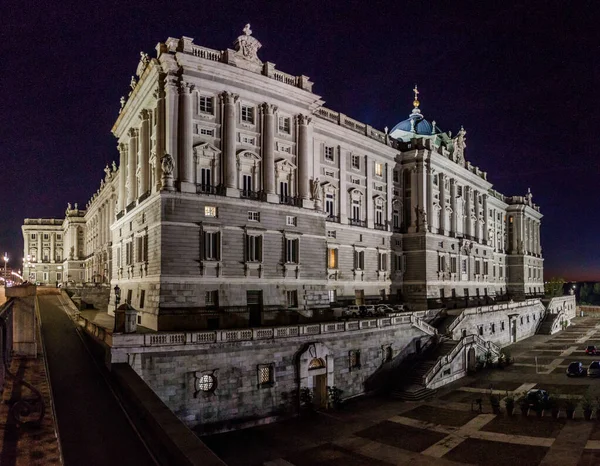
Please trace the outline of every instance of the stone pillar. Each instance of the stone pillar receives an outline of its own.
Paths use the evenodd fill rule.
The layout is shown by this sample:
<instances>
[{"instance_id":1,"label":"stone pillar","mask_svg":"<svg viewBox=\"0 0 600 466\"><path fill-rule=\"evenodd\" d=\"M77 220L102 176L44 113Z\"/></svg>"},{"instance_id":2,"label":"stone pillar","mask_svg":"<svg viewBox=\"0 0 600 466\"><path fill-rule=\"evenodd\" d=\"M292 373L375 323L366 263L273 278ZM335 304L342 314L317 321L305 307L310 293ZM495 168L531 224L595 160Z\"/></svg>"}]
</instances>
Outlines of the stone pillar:
<instances>
[{"instance_id":1,"label":"stone pillar","mask_svg":"<svg viewBox=\"0 0 600 466\"><path fill-rule=\"evenodd\" d=\"M239 96L227 91L219 94L223 105L222 114L222 126L224 129L224 135L222 138L224 145L223 157L224 165L224 178L227 196L239 197L239 190L237 187L237 163L235 151L236 151L236 112L235 105Z\"/></svg>"},{"instance_id":2,"label":"stone pillar","mask_svg":"<svg viewBox=\"0 0 600 466\"><path fill-rule=\"evenodd\" d=\"M433 193L432 178L434 175L434 170L430 167L425 167L426 171L425 173L426 181L426 186L427 200L426 204L427 211L428 231L433 232L433 218L434 214L433 197Z\"/></svg>"},{"instance_id":3,"label":"stone pillar","mask_svg":"<svg viewBox=\"0 0 600 466\"><path fill-rule=\"evenodd\" d=\"M386 182L387 192L386 213L385 213L387 221L386 224L388 230L392 230L393 224L393 186L394 188L393 180L393 164L387 162L385 166L387 178Z\"/></svg>"},{"instance_id":4,"label":"stone pillar","mask_svg":"<svg viewBox=\"0 0 600 466\"><path fill-rule=\"evenodd\" d=\"M480 211L481 209L479 199L480 192L474 189L474 210L475 214L474 229L474 235L476 242L481 242L481 238L480 217Z\"/></svg>"},{"instance_id":5,"label":"stone pillar","mask_svg":"<svg viewBox=\"0 0 600 466\"><path fill-rule=\"evenodd\" d=\"M297 139L298 169L297 175L298 183L298 195L302 200L303 206L310 199L309 180L309 157L310 143L308 135L308 126L312 119L305 115L300 114L296 117L298 133Z\"/></svg>"},{"instance_id":6,"label":"stone pillar","mask_svg":"<svg viewBox=\"0 0 600 466\"><path fill-rule=\"evenodd\" d=\"M50 261L51 263L55 263L55 246L56 234L53 232L51 232L50 235Z\"/></svg>"},{"instance_id":7,"label":"stone pillar","mask_svg":"<svg viewBox=\"0 0 600 466\"><path fill-rule=\"evenodd\" d=\"M347 180L345 176L340 176L339 185L339 189L337 193L335 201L339 204L339 211L337 211L340 219L341 224L348 224L348 201ZM341 150L339 154L339 165L340 173L344 173L346 165L346 161L347 153L345 150Z\"/></svg>"},{"instance_id":8,"label":"stone pillar","mask_svg":"<svg viewBox=\"0 0 600 466\"><path fill-rule=\"evenodd\" d=\"M180 135L178 152L179 178L179 187L181 192L196 192L194 181L194 160L192 147L193 143L193 127L192 104L192 97L193 85L188 83L182 82L180 88L180 106L181 122L179 128Z\"/></svg>"},{"instance_id":9,"label":"stone pillar","mask_svg":"<svg viewBox=\"0 0 600 466\"><path fill-rule=\"evenodd\" d=\"M446 220L446 202L447 202L445 189L445 185L446 175L440 172L438 182L440 197L440 218L439 233L445 235L449 234L447 233L448 228Z\"/></svg>"},{"instance_id":10,"label":"stone pillar","mask_svg":"<svg viewBox=\"0 0 600 466\"><path fill-rule=\"evenodd\" d=\"M275 137L275 117L274 113L278 108L272 104L264 103L261 106L263 119L262 124L262 163L261 165L263 173L263 189L266 194L268 202L279 203L279 199L276 193L275 184L275 166L274 159Z\"/></svg>"},{"instance_id":11,"label":"stone pillar","mask_svg":"<svg viewBox=\"0 0 600 466\"><path fill-rule=\"evenodd\" d=\"M38 253L37 262L43 262L43 244L42 240L43 236L43 231L38 231Z\"/></svg>"},{"instance_id":12,"label":"stone pillar","mask_svg":"<svg viewBox=\"0 0 600 466\"><path fill-rule=\"evenodd\" d=\"M127 196L126 207L132 204L137 198L137 182L136 178L137 168L138 146L138 134L139 132L137 128L130 128L128 133L129 137L128 164L127 177Z\"/></svg>"},{"instance_id":13,"label":"stone pillar","mask_svg":"<svg viewBox=\"0 0 600 466\"><path fill-rule=\"evenodd\" d=\"M149 128L149 110L143 109L140 115L141 122L140 131L140 165L139 169L140 177L140 181L139 185L140 187L138 195L141 196L150 191L149 182L150 135Z\"/></svg>"},{"instance_id":14,"label":"stone pillar","mask_svg":"<svg viewBox=\"0 0 600 466\"><path fill-rule=\"evenodd\" d=\"M119 161L119 173L118 196L118 212L122 212L125 208L126 204L126 188L127 154L127 150L125 144L119 144L118 148L120 156Z\"/></svg>"},{"instance_id":15,"label":"stone pillar","mask_svg":"<svg viewBox=\"0 0 600 466\"><path fill-rule=\"evenodd\" d=\"M452 209L450 220L450 230L451 236L456 236L457 231L457 220L458 222L457 213L457 204L456 183L456 179L452 178L450 181L450 197L451 211Z\"/></svg>"},{"instance_id":16,"label":"stone pillar","mask_svg":"<svg viewBox=\"0 0 600 466\"><path fill-rule=\"evenodd\" d=\"M429 218L428 217L427 181L426 180L427 176L427 172L424 159L417 162L417 198L416 198L419 209L425 212L425 219ZM425 229L422 212L420 212L417 219L418 229L419 232L423 232L428 231L429 225Z\"/></svg>"},{"instance_id":17,"label":"stone pillar","mask_svg":"<svg viewBox=\"0 0 600 466\"><path fill-rule=\"evenodd\" d=\"M472 188L465 186L464 188L465 202L465 206L466 222L466 226L464 234L473 237L472 229L471 208L472 203L471 200Z\"/></svg>"},{"instance_id":18,"label":"stone pillar","mask_svg":"<svg viewBox=\"0 0 600 466\"><path fill-rule=\"evenodd\" d=\"M487 193L482 195L483 216L482 235L482 239L484 244L489 244L489 236L488 232L489 224L488 212L487 197ZM493 226L493 220L492 223Z\"/></svg>"},{"instance_id":19,"label":"stone pillar","mask_svg":"<svg viewBox=\"0 0 600 466\"><path fill-rule=\"evenodd\" d=\"M417 168L416 164L410 168L411 186L410 209L410 220L409 233L413 233L417 231L417 210L419 205L418 203Z\"/></svg>"},{"instance_id":20,"label":"stone pillar","mask_svg":"<svg viewBox=\"0 0 600 466\"><path fill-rule=\"evenodd\" d=\"M374 211L373 188L373 182L374 164L373 160L366 156L364 157L366 172L366 197L364 200L367 206L364 206L365 210L367 226L368 228L373 229L374 227Z\"/></svg>"},{"instance_id":21,"label":"stone pillar","mask_svg":"<svg viewBox=\"0 0 600 466\"><path fill-rule=\"evenodd\" d=\"M164 154L165 142L165 101L164 92L162 89L158 89L154 95L157 101L156 106L156 116L155 139L155 152L154 175L154 184L156 184L150 188L155 192L159 192L161 187L162 168L161 159Z\"/></svg>"},{"instance_id":22,"label":"stone pillar","mask_svg":"<svg viewBox=\"0 0 600 466\"><path fill-rule=\"evenodd\" d=\"M164 118L165 122L165 152L172 156L173 164L173 179L178 180L178 174L178 132L179 112L178 79L175 75L167 74L165 81L165 114ZM161 183L161 178L157 178L157 183ZM160 166L160 159L158 162Z\"/></svg>"}]
</instances>

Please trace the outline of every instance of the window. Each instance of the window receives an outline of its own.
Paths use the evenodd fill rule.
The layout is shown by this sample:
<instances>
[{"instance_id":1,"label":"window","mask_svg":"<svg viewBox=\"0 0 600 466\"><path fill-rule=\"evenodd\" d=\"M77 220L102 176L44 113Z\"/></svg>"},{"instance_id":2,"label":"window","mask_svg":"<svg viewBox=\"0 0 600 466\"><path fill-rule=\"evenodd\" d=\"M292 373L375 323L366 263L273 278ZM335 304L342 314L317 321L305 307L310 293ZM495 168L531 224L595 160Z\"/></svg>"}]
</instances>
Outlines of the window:
<instances>
[{"instance_id":1,"label":"window","mask_svg":"<svg viewBox=\"0 0 600 466\"><path fill-rule=\"evenodd\" d=\"M279 193L280 197L280 200L284 201L288 198L289 194L288 183L286 182L281 181L280 184L280 189Z\"/></svg>"},{"instance_id":2,"label":"window","mask_svg":"<svg viewBox=\"0 0 600 466\"><path fill-rule=\"evenodd\" d=\"M364 251L355 251L354 255L355 265L355 269L359 270L363 270L364 268Z\"/></svg>"},{"instance_id":3,"label":"window","mask_svg":"<svg viewBox=\"0 0 600 466\"><path fill-rule=\"evenodd\" d=\"M503 278L503 267L501 266L499 266L499 278Z\"/></svg>"},{"instance_id":4,"label":"window","mask_svg":"<svg viewBox=\"0 0 600 466\"><path fill-rule=\"evenodd\" d=\"M355 369L359 369L361 368L360 355L360 350L351 350L349 353L349 366L350 370Z\"/></svg>"},{"instance_id":5,"label":"window","mask_svg":"<svg viewBox=\"0 0 600 466\"><path fill-rule=\"evenodd\" d=\"M212 307L218 306L218 290L209 290L211 291L206 291L205 296L205 305L208 306L214 306Z\"/></svg>"},{"instance_id":6,"label":"window","mask_svg":"<svg viewBox=\"0 0 600 466\"><path fill-rule=\"evenodd\" d=\"M393 213L393 227L396 229L400 228L400 215L399 210L394 210Z\"/></svg>"},{"instance_id":7,"label":"window","mask_svg":"<svg viewBox=\"0 0 600 466\"><path fill-rule=\"evenodd\" d=\"M330 303L338 301L337 300L336 291L334 290L328 290L328 294L329 300Z\"/></svg>"},{"instance_id":8,"label":"window","mask_svg":"<svg viewBox=\"0 0 600 466\"><path fill-rule=\"evenodd\" d=\"M467 272L467 263L466 259L463 259L462 262L462 266L461 270L463 274L466 274Z\"/></svg>"},{"instance_id":9,"label":"window","mask_svg":"<svg viewBox=\"0 0 600 466\"><path fill-rule=\"evenodd\" d=\"M210 231L206 231L203 233L204 253L204 260L211 261L218 261L220 258L220 232Z\"/></svg>"},{"instance_id":10,"label":"window","mask_svg":"<svg viewBox=\"0 0 600 466\"><path fill-rule=\"evenodd\" d=\"M200 128L199 129L199 133L200 135L204 135L212 137L214 137L214 129L211 129L202 127Z\"/></svg>"},{"instance_id":11,"label":"window","mask_svg":"<svg viewBox=\"0 0 600 466\"><path fill-rule=\"evenodd\" d=\"M279 116L278 123L279 131L288 134L290 134L291 128L290 122L290 118L288 117L283 117Z\"/></svg>"},{"instance_id":12,"label":"window","mask_svg":"<svg viewBox=\"0 0 600 466\"><path fill-rule=\"evenodd\" d=\"M246 235L246 243L245 247L246 259L247 262L260 262L262 259L262 236L256 235Z\"/></svg>"},{"instance_id":13,"label":"window","mask_svg":"<svg viewBox=\"0 0 600 466\"><path fill-rule=\"evenodd\" d=\"M483 336L484 332L483 331L483 326L479 326L478 329L478 334L481 336Z\"/></svg>"},{"instance_id":14,"label":"window","mask_svg":"<svg viewBox=\"0 0 600 466\"><path fill-rule=\"evenodd\" d=\"M256 139L254 137L244 136L245 135L241 136L241 142L245 144L251 145L255 145L255 143Z\"/></svg>"},{"instance_id":15,"label":"window","mask_svg":"<svg viewBox=\"0 0 600 466\"><path fill-rule=\"evenodd\" d=\"M253 221L260 222L260 212L253 211L249 211L248 214L248 219L249 221Z\"/></svg>"},{"instance_id":16,"label":"window","mask_svg":"<svg viewBox=\"0 0 600 466\"><path fill-rule=\"evenodd\" d=\"M378 256L378 270L381 271L387 271L387 254L385 253L379 253Z\"/></svg>"},{"instance_id":17,"label":"window","mask_svg":"<svg viewBox=\"0 0 600 466\"><path fill-rule=\"evenodd\" d=\"M325 160L334 162L334 147L332 146L325 146L324 152Z\"/></svg>"},{"instance_id":18,"label":"window","mask_svg":"<svg viewBox=\"0 0 600 466\"><path fill-rule=\"evenodd\" d=\"M242 105L241 110L241 121L247 123L254 124L254 108L250 106L246 105Z\"/></svg>"},{"instance_id":19,"label":"window","mask_svg":"<svg viewBox=\"0 0 600 466\"><path fill-rule=\"evenodd\" d=\"M248 174L244 174L243 177L243 191L242 195L249 195L253 190L252 176Z\"/></svg>"},{"instance_id":20,"label":"window","mask_svg":"<svg viewBox=\"0 0 600 466\"><path fill-rule=\"evenodd\" d=\"M217 217L217 208L213 206L205 206L204 215L207 217Z\"/></svg>"},{"instance_id":21,"label":"window","mask_svg":"<svg viewBox=\"0 0 600 466\"><path fill-rule=\"evenodd\" d=\"M451 273L456 273L457 271L457 258L453 257L450 260L450 269Z\"/></svg>"},{"instance_id":22,"label":"window","mask_svg":"<svg viewBox=\"0 0 600 466\"><path fill-rule=\"evenodd\" d=\"M489 273L489 265L488 261L484 261L483 264L483 273L484 275L488 275Z\"/></svg>"},{"instance_id":23,"label":"window","mask_svg":"<svg viewBox=\"0 0 600 466\"><path fill-rule=\"evenodd\" d=\"M286 263L290 263L297 264L299 261L299 239L285 239L286 248L285 255L286 259Z\"/></svg>"},{"instance_id":24,"label":"window","mask_svg":"<svg viewBox=\"0 0 600 466\"><path fill-rule=\"evenodd\" d=\"M48 240L49 239L49 235L48 234L44 234L43 237L44 240Z\"/></svg>"},{"instance_id":25,"label":"window","mask_svg":"<svg viewBox=\"0 0 600 466\"><path fill-rule=\"evenodd\" d=\"M399 182L399 175L398 171L394 170L393 173L393 181L395 182Z\"/></svg>"},{"instance_id":26,"label":"window","mask_svg":"<svg viewBox=\"0 0 600 466\"><path fill-rule=\"evenodd\" d=\"M481 265L479 260L476 260L475 263L475 273L476 275L480 274L481 271L480 270L481 267L479 266Z\"/></svg>"},{"instance_id":27,"label":"window","mask_svg":"<svg viewBox=\"0 0 600 466\"><path fill-rule=\"evenodd\" d=\"M286 225L289 226L297 226L297 218L294 216L286 216Z\"/></svg>"},{"instance_id":28,"label":"window","mask_svg":"<svg viewBox=\"0 0 600 466\"><path fill-rule=\"evenodd\" d=\"M352 168L356 169L360 169L360 156L358 155L352 155L352 161L351 159Z\"/></svg>"},{"instance_id":29,"label":"window","mask_svg":"<svg viewBox=\"0 0 600 466\"><path fill-rule=\"evenodd\" d=\"M216 379L213 375L205 374L196 380L196 389L203 392L208 393L213 392L216 388Z\"/></svg>"},{"instance_id":30,"label":"window","mask_svg":"<svg viewBox=\"0 0 600 466\"><path fill-rule=\"evenodd\" d=\"M520 320L520 325L523 325L523 318L521 315Z\"/></svg>"},{"instance_id":31,"label":"window","mask_svg":"<svg viewBox=\"0 0 600 466\"><path fill-rule=\"evenodd\" d=\"M31 234L31 239L34 240L38 237L37 236L36 234Z\"/></svg>"},{"instance_id":32,"label":"window","mask_svg":"<svg viewBox=\"0 0 600 466\"><path fill-rule=\"evenodd\" d=\"M57 234L57 240L62 240L62 235L61 234Z\"/></svg>"},{"instance_id":33,"label":"window","mask_svg":"<svg viewBox=\"0 0 600 466\"><path fill-rule=\"evenodd\" d=\"M361 220L361 217L360 200L353 200L352 203L352 219L355 220Z\"/></svg>"},{"instance_id":34,"label":"window","mask_svg":"<svg viewBox=\"0 0 600 466\"><path fill-rule=\"evenodd\" d=\"M383 212L383 206L381 205L376 205L375 209L375 224L378 225L384 225Z\"/></svg>"},{"instance_id":35,"label":"window","mask_svg":"<svg viewBox=\"0 0 600 466\"><path fill-rule=\"evenodd\" d=\"M131 265L133 261L133 259L132 242L127 242L126 245L125 257L126 265Z\"/></svg>"},{"instance_id":36,"label":"window","mask_svg":"<svg viewBox=\"0 0 600 466\"><path fill-rule=\"evenodd\" d=\"M274 364L266 364L262 365L258 365L257 373L258 379L258 385L262 387L267 386L272 386L274 383Z\"/></svg>"},{"instance_id":37,"label":"window","mask_svg":"<svg viewBox=\"0 0 600 466\"><path fill-rule=\"evenodd\" d=\"M330 238L336 238L336 231L332 230L328 230L327 233L327 237Z\"/></svg>"},{"instance_id":38,"label":"window","mask_svg":"<svg viewBox=\"0 0 600 466\"><path fill-rule=\"evenodd\" d=\"M286 297L287 307L290 308L294 308L298 307L298 295L297 290L289 290L287 291L286 292Z\"/></svg>"},{"instance_id":39,"label":"window","mask_svg":"<svg viewBox=\"0 0 600 466\"><path fill-rule=\"evenodd\" d=\"M144 307L145 301L145 290L141 290L140 294L139 307L141 309L145 308Z\"/></svg>"},{"instance_id":40,"label":"window","mask_svg":"<svg viewBox=\"0 0 600 466\"><path fill-rule=\"evenodd\" d=\"M127 293L126 302L127 304L131 305L132 297L132 291L130 288L128 291L127 289Z\"/></svg>"},{"instance_id":41,"label":"window","mask_svg":"<svg viewBox=\"0 0 600 466\"><path fill-rule=\"evenodd\" d=\"M209 168L201 168L201 174L200 172L201 177L200 182L201 185L200 188L202 192L210 191L210 187L212 186L212 176L211 169Z\"/></svg>"},{"instance_id":42,"label":"window","mask_svg":"<svg viewBox=\"0 0 600 466\"><path fill-rule=\"evenodd\" d=\"M335 172L331 170L324 169L324 172L325 176L329 176L330 177L335 178Z\"/></svg>"},{"instance_id":43,"label":"window","mask_svg":"<svg viewBox=\"0 0 600 466\"><path fill-rule=\"evenodd\" d=\"M331 269L337 269L338 267L338 249L334 248L329 248L328 251L328 268Z\"/></svg>"},{"instance_id":44,"label":"window","mask_svg":"<svg viewBox=\"0 0 600 466\"><path fill-rule=\"evenodd\" d=\"M121 266L121 249L119 246L116 250L116 260L117 268L120 268Z\"/></svg>"},{"instance_id":45,"label":"window","mask_svg":"<svg viewBox=\"0 0 600 466\"><path fill-rule=\"evenodd\" d=\"M463 190L462 186L458 185L457 186L457 194L458 196L462 196L463 192Z\"/></svg>"},{"instance_id":46,"label":"window","mask_svg":"<svg viewBox=\"0 0 600 466\"><path fill-rule=\"evenodd\" d=\"M335 198L334 194L330 193L327 193L325 197L325 205L326 211L329 217L334 217L335 215Z\"/></svg>"},{"instance_id":47,"label":"window","mask_svg":"<svg viewBox=\"0 0 600 466\"><path fill-rule=\"evenodd\" d=\"M140 236L136 238L136 262L147 262L148 256L148 235L143 235L145 236Z\"/></svg>"},{"instance_id":48,"label":"window","mask_svg":"<svg viewBox=\"0 0 600 466\"><path fill-rule=\"evenodd\" d=\"M48 278L49 280L48 275L49 275L48 272L43 272L43 280L46 282L48 282Z\"/></svg>"},{"instance_id":49,"label":"window","mask_svg":"<svg viewBox=\"0 0 600 466\"><path fill-rule=\"evenodd\" d=\"M505 323L503 320L501 323L501 331L504 331L505 329Z\"/></svg>"},{"instance_id":50,"label":"window","mask_svg":"<svg viewBox=\"0 0 600 466\"><path fill-rule=\"evenodd\" d=\"M210 115L214 114L214 111L213 98L208 96L199 96L198 103L198 107L199 113L212 114Z\"/></svg>"},{"instance_id":51,"label":"window","mask_svg":"<svg viewBox=\"0 0 600 466\"><path fill-rule=\"evenodd\" d=\"M496 331L495 327L495 323L492 323L491 326L491 332L494 334Z\"/></svg>"}]
</instances>

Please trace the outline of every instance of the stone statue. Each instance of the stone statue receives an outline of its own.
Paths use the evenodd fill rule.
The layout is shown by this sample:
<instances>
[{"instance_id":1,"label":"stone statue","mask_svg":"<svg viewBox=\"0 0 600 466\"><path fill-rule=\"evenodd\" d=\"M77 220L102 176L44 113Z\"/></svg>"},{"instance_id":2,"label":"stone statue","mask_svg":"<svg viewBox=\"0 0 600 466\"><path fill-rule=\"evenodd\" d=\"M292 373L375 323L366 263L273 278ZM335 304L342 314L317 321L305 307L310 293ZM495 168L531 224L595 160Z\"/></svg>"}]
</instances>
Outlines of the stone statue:
<instances>
[{"instance_id":1,"label":"stone statue","mask_svg":"<svg viewBox=\"0 0 600 466\"><path fill-rule=\"evenodd\" d=\"M428 225L427 224L427 212L424 210L426 209L419 209L419 221L421 226L426 229Z\"/></svg>"},{"instance_id":2,"label":"stone statue","mask_svg":"<svg viewBox=\"0 0 600 466\"><path fill-rule=\"evenodd\" d=\"M69 256L69 257L72 261L74 257L74 246L71 246Z\"/></svg>"},{"instance_id":3,"label":"stone statue","mask_svg":"<svg viewBox=\"0 0 600 466\"><path fill-rule=\"evenodd\" d=\"M133 91L135 88L137 83L134 76L131 76L130 86Z\"/></svg>"},{"instance_id":4,"label":"stone statue","mask_svg":"<svg viewBox=\"0 0 600 466\"><path fill-rule=\"evenodd\" d=\"M111 177L111 169L110 169L108 164L107 164L104 169L105 175L106 173L105 179L110 179Z\"/></svg>"},{"instance_id":5,"label":"stone statue","mask_svg":"<svg viewBox=\"0 0 600 466\"><path fill-rule=\"evenodd\" d=\"M320 188L319 179L317 176L313 181L312 188L312 196L313 200L320 200L321 198Z\"/></svg>"},{"instance_id":6,"label":"stone statue","mask_svg":"<svg viewBox=\"0 0 600 466\"><path fill-rule=\"evenodd\" d=\"M454 160L458 162L464 162L464 151L466 147L466 132L462 126L455 139L454 140L454 144L453 155Z\"/></svg>"},{"instance_id":7,"label":"stone statue","mask_svg":"<svg viewBox=\"0 0 600 466\"><path fill-rule=\"evenodd\" d=\"M124 96L121 96L120 101L121 109L125 106L126 100Z\"/></svg>"},{"instance_id":8,"label":"stone statue","mask_svg":"<svg viewBox=\"0 0 600 466\"><path fill-rule=\"evenodd\" d=\"M258 50L260 49L262 45L256 38L252 37L252 31L250 27L250 24L246 24L243 30L244 34L238 37L235 43L236 51L239 55L241 55L244 59L253 61L260 62L257 55Z\"/></svg>"},{"instance_id":9,"label":"stone statue","mask_svg":"<svg viewBox=\"0 0 600 466\"><path fill-rule=\"evenodd\" d=\"M67 206L67 212L68 212L72 210L72 206L71 203L68 203Z\"/></svg>"},{"instance_id":10,"label":"stone statue","mask_svg":"<svg viewBox=\"0 0 600 466\"><path fill-rule=\"evenodd\" d=\"M117 171L116 163L113 160L112 165L112 171L115 172Z\"/></svg>"},{"instance_id":11,"label":"stone statue","mask_svg":"<svg viewBox=\"0 0 600 466\"><path fill-rule=\"evenodd\" d=\"M78 203L75 203L74 206L74 210L78 210Z\"/></svg>"},{"instance_id":12,"label":"stone statue","mask_svg":"<svg viewBox=\"0 0 600 466\"><path fill-rule=\"evenodd\" d=\"M524 244L523 240L519 240L517 244L517 253L519 254L523 254L524 252Z\"/></svg>"},{"instance_id":13,"label":"stone statue","mask_svg":"<svg viewBox=\"0 0 600 466\"><path fill-rule=\"evenodd\" d=\"M145 66L149 63L150 59L148 54L142 51L140 53L140 60L143 65L144 66Z\"/></svg>"},{"instance_id":14,"label":"stone statue","mask_svg":"<svg viewBox=\"0 0 600 466\"><path fill-rule=\"evenodd\" d=\"M173 191L174 189L174 182L173 178L174 164L173 158L170 154L166 153L161 159L162 177L161 175L162 190Z\"/></svg>"}]
</instances>

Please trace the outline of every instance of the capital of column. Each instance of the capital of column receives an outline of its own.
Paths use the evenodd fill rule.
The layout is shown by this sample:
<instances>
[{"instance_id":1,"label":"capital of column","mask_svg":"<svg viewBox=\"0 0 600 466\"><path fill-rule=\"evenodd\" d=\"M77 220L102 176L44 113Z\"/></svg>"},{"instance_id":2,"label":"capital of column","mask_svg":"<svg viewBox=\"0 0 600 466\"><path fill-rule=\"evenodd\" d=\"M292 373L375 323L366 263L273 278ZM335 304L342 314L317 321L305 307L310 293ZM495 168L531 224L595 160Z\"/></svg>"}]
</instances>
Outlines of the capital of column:
<instances>
[{"instance_id":1,"label":"capital of column","mask_svg":"<svg viewBox=\"0 0 600 466\"><path fill-rule=\"evenodd\" d=\"M238 101L239 97L240 96L231 92L225 91L218 95L220 100L223 104L234 104Z\"/></svg>"},{"instance_id":2,"label":"capital of column","mask_svg":"<svg viewBox=\"0 0 600 466\"><path fill-rule=\"evenodd\" d=\"M260 110L266 115L272 115L279 109L276 105L268 103L265 102L259 106Z\"/></svg>"},{"instance_id":3,"label":"capital of column","mask_svg":"<svg viewBox=\"0 0 600 466\"><path fill-rule=\"evenodd\" d=\"M162 89L158 88L153 91L153 96L156 100L164 98L164 92Z\"/></svg>"},{"instance_id":4,"label":"capital of column","mask_svg":"<svg viewBox=\"0 0 600 466\"><path fill-rule=\"evenodd\" d=\"M117 146L117 149L121 156L127 153L127 145L123 143L119 143Z\"/></svg>"},{"instance_id":5,"label":"capital of column","mask_svg":"<svg viewBox=\"0 0 600 466\"><path fill-rule=\"evenodd\" d=\"M180 91L182 94L186 94L189 95L194 90L195 86L188 82L182 81L178 84L180 84Z\"/></svg>"},{"instance_id":6,"label":"capital of column","mask_svg":"<svg viewBox=\"0 0 600 466\"><path fill-rule=\"evenodd\" d=\"M139 131L139 129L137 128L130 128L127 133L128 136L132 138L138 137Z\"/></svg>"},{"instance_id":7,"label":"capital of column","mask_svg":"<svg viewBox=\"0 0 600 466\"><path fill-rule=\"evenodd\" d=\"M301 125L306 125L306 126L310 124L312 120L312 117L303 114L299 114L295 116L296 124Z\"/></svg>"},{"instance_id":8,"label":"capital of column","mask_svg":"<svg viewBox=\"0 0 600 466\"><path fill-rule=\"evenodd\" d=\"M139 115L139 118L141 121L148 120L150 116L150 112L146 109L142 109Z\"/></svg>"},{"instance_id":9,"label":"capital of column","mask_svg":"<svg viewBox=\"0 0 600 466\"><path fill-rule=\"evenodd\" d=\"M168 74L167 74L164 80L165 86L167 88L171 91L173 92L177 91L178 84L179 78L175 75L170 73Z\"/></svg>"}]
</instances>

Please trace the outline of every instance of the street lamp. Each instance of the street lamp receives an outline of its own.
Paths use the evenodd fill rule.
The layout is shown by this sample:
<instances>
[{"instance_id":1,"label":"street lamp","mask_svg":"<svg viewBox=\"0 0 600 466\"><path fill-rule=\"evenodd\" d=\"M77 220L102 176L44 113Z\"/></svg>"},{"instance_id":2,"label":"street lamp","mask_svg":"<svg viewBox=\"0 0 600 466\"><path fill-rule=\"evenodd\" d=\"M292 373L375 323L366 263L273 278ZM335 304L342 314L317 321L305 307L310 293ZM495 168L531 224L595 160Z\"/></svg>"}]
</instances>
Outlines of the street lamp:
<instances>
[{"instance_id":1,"label":"street lamp","mask_svg":"<svg viewBox=\"0 0 600 466\"><path fill-rule=\"evenodd\" d=\"M120 302L121 294L121 290L117 283L114 288L115 298L115 306L114 319L114 323L113 332L116 332L117 328L117 309Z\"/></svg>"},{"instance_id":2,"label":"street lamp","mask_svg":"<svg viewBox=\"0 0 600 466\"><path fill-rule=\"evenodd\" d=\"M9 260L7 252L5 252L3 257L5 264L4 271L5 285L6 287L7 275L8 277L7 270L7 264Z\"/></svg>"}]
</instances>

